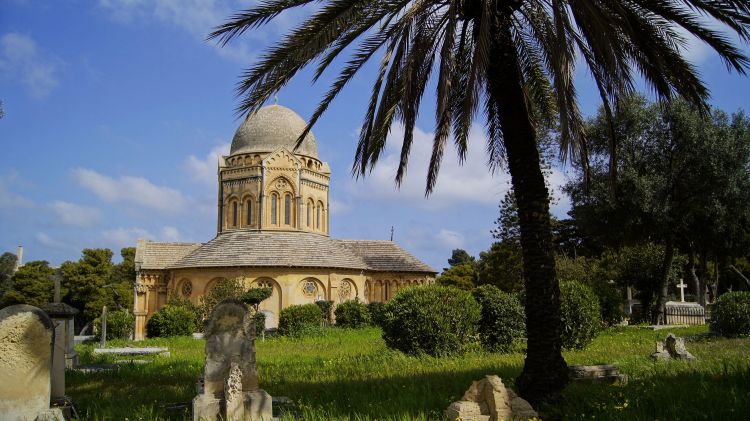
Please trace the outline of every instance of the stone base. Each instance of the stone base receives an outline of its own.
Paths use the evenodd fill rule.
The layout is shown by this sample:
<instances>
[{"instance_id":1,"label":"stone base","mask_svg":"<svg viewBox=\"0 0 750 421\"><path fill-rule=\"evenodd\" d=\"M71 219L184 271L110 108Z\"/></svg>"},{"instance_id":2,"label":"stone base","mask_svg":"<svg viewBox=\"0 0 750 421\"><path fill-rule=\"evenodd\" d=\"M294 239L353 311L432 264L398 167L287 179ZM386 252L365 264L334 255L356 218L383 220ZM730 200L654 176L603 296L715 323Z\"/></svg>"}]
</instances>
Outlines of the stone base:
<instances>
[{"instance_id":1,"label":"stone base","mask_svg":"<svg viewBox=\"0 0 750 421\"><path fill-rule=\"evenodd\" d=\"M69 354L66 353L65 360L65 367L66 369L70 369L74 368L78 366L78 354L74 352L75 353Z\"/></svg>"},{"instance_id":2,"label":"stone base","mask_svg":"<svg viewBox=\"0 0 750 421\"><path fill-rule=\"evenodd\" d=\"M200 394L193 399L193 421L218 421L221 413L221 400L212 395Z\"/></svg>"},{"instance_id":3,"label":"stone base","mask_svg":"<svg viewBox=\"0 0 750 421\"><path fill-rule=\"evenodd\" d=\"M70 419L70 417L66 418L63 413L63 411L59 408L51 408L48 410L38 414L35 421L65 421Z\"/></svg>"},{"instance_id":4,"label":"stone base","mask_svg":"<svg viewBox=\"0 0 750 421\"><path fill-rule=\"evenodd\" d=\"M612 365L593 365L587 366L579 365L569 366L569 377L575 381L582 381L586 380L591 381L598 381L616 385L626 385L628 380L628 375L620 374L618 366Z\"/></svg>"},{"instance_id":5,"label":"stone base","mask_svg":"<svg viewBox=\"0 0 750 421\"><path fill-rule=\"evenodd\" d=\"M243 399L244 405L243 410L237 411L238 408L233 408L233 413L236 414L242 413L242 420L234 419L237 417L230 417L234 421L269 421L273 419L273 415L272 396L263 390L248 392L243 392ZM193 421L212 421L227 420L223 413L227 409L221 398L212 395L200 394L193 399Z\"/></svg>"}]
</instances>

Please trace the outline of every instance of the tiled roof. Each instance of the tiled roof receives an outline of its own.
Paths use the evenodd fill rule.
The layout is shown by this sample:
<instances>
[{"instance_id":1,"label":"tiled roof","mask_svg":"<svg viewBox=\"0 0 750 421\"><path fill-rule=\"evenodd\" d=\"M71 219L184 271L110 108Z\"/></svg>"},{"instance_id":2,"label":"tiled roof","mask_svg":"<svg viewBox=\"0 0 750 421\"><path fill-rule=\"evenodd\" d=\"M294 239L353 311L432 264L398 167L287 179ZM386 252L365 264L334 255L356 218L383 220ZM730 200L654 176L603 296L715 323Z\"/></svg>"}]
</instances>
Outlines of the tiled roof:
<instances>
[{"instance_id":1,"label":"tiled roof","mask_svg":"<svg viewBox=\"0 0 750 421\"><path fill-rule=\"evenodd\" d=\"M201 243L175 243L155 242L142 239L138 241L136 249L135 262L142 269L163 269L173 264L201 246Z\"/></svg>"},{"instance_id":2,"label":"tiled roof","mask_svg":"<svg viewBox=\"0 0 750 421\"><path fill-rule=\"evenodd\" d=\"M315 267L355 269L365 270L367 267L363 260L337 242L324 235L301 232L282 232L239 230L221 233L214 239L206 243L175 263L169 268L221 267L247 266L252 267Z\"/></svg>"},{"instance_id":3,"label":"tiled roof","mask_svg":"<svg viewBox=\"0 0 750 421\"><path fill-rule=\"evenodd\" d=\"M190 244L158 243L140 240L136 252L136 263L139 258L146 257L141 265L142 269L164 269L214 267L304 267L350 269L397 272L418 272L435 273L436 271L391 241L345 240L335 240L323 235L303 232L286 232L239 230L224 232L205 244Z\"/></svg>"},{"instance_id":4,"label":"tiled roof","mask_svg":"<svg viewBox=\"0 0 750 421\"><path fill-rule=\"evenodd\" d=\"M364 260L370 270L377 271L418 272L425 272L436 273L435 270L403 249L395 243L391 241L359 240L335 240L351 250L357 255Z\"/></svg>"}]
</instances>

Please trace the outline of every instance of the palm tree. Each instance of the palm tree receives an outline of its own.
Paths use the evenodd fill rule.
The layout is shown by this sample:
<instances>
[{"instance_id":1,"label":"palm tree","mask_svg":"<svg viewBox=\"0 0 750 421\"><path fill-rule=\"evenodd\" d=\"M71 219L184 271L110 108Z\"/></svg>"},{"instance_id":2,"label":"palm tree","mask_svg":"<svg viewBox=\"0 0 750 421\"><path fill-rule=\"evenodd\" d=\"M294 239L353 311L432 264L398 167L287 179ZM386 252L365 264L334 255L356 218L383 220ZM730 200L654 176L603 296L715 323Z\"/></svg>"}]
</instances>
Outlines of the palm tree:
<instances>
[{"instance_id":1,"label":"palm tree","mask_svg":"<svg viewBox=\"0 0 750 421\"><path fill-rule=\"evenodd\" d=\"M637 77L641 76L662 100L678 95L705 110L708 91L681 51L688 46L685 30L713 48L730 68L744 74L750 61L722 30L715 29L716 23L746 41L750 38L750 4L745 0L319 0L317 9L244 73L238 86L239 114L253 113L304 67L315 63L315 81L338 57L353 51L311 117L307 130L318 120L345 85L375 54L382 53L355 155L353 174L364 177L378 162L394 119L404 125L405 131L395 182L399 184L405 175L418 111L430 76L437 75L436 129L426 184L426 195L434 188L447 140L452 136L459 158L465 158L469 130L478 109L482 108L486 122L488 164L491 170L507 165L517 199L524 265L528 346L524 369L516 384L521 394L534 403L562 389L568 380L566 364L561 354L559 298L551 240L548 195L540 165L536 126L545 121L557 120L561 161L574 160L585 167L588 159L573 78L576 64L587 66L595 81L605 109L611 115L619 97L632 92ZM208 36L223 45L251 29L259 28L286 10L310 4L313 0L267 0L235 15ZM613 132L611 150L614 163L616 151Z\"/></svg>"}]
</instances>

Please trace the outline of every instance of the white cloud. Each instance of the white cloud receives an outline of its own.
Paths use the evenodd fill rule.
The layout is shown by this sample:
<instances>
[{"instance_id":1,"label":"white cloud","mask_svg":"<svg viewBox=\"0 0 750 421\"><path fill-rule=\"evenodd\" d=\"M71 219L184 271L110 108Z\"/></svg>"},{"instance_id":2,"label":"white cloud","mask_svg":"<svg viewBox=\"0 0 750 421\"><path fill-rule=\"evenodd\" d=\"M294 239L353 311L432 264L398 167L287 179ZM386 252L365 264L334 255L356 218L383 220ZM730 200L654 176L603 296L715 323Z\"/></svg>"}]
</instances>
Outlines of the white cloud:
<instances>
[{"instance_id":1,"label":"white cloud","mask_svg":"<svg viewBox=\"0 0 750 421\"><path fill-rule=\"evenodd\" d=\"M334 199L330 199L329 202L330 213L334 216L348 213L352 209L352 205L350 203L341 201Z\"/></svg>"},{"instance_id":2,"label":"white cloud","mask_svg":"<svg viewBox=\"0 0 750 421\"><path fill-rule=\"evenodd\" d=\"M45 233L40 232L35 235L35 240L42 245L53 249L64 250L76 250L76 247L68 243L55 239L51 237Z\"/></svg>"},{"instance_id":3,"label":"white cloud","mask_svg":"<svg viewBox=\"0 0 750 421\"><path fill-rule=\"evenodd\" d=\"M177 27L191 34L197 41L204 43L206 37L215 27L224 22L233 14L253 5L244 1L196 0L99 0L99 5L109 13L116 20L125 23L146 17L151 17L158 21ZM228 45L219 48L213 40L207 43L222 57L243 64L248 64L254 61L259 50L257 42L268 38L269 32L277 34L299 20L300 13L307 8L299 8L277 18L269 25L261 30L249 31Z\"/></svg>"},{"instance_id":4,"label":"white cloud","mask_svg":"<svg viewBox=\"0 0 750 421\"><path fill-rule=\"evenodd\" d=\"M0 178L0 209L5 208L27 208L33 206L33 202L29 199L10 190L7 186L15 177L13 174L9 177Z\"/></svg>"},{"instance_id":5,"label":"white cloud","mask_svg":"<svg viewBox=\"0 0 750 421\"><path fill-rule=\"evenodd\" d=\"M400 159L400 148L404 131L402 126L395 126L389 135L385 150L372 172L358 182L349 182L349 190L355 195L388 199L406 200L423 207L434 209L455 205L476 203L485 204L498 204L508 186L508 175L502 171L493 176L486 165L485 138L480 127L475 126L470 133L466 161L461 165L452 144L447 145L435 189L427 200L424 196L427 173L434 135L415 127L414 139L411 149L407 174L400 188L396 187L394 180Z\"/></svg>"},{"instance_id":6,"label":"white cloud","mask_svg":"<svg viewBox=\"0 0 750 421\"><path fill-rule=\"evenodd\" d=\"M147 230L140 228L119 228L103 231L102 236L105 241L118 249L124 247L131 247L136 244L138 239L150 239L154 238Z\"/></svg>"},{"instance_id":7,"label":"white cloud","mask_svg":"<svg viewBox=\"0 0 750 421\"><path fill-rule=\"evenodd\" d=\"M33 98L44 98L58 85L57 70L59 60L39 49L35 41L29 36L13 32L8 32L0 38L0 73L8 77L20 80L28 89Z\"/></svg>"},{"instance_id":8,"label":"white cloud","mask_svg":"<svg viewBox=\"0 0 750 421\"><path fill-rule=\"evenodd\" d=\"M175 242L180 241L181 235L179 231L176 227L169 226L165 226L162 230L162 234L160 240L171 242Z\"/></svg>"},{"instance_id":9,"label":"white cloud","mask_svg":"<svg viewBox=\"0 0 750 421\"><path fill-rule=\"evenodd\" d=\"M100 213L98 209L74 204L62 201L56 201L50 204L51 209L56 212L62 224L77 227L90 227L96 224L100 218Z\"/></svg>"},{"instance_id":10,"label":"white cloud","mask_svg":"<svg viewBox=\"0 0 750 421\"><path fill-rule=\"evenodd\" d=\"M206 155L204 159L199 158L194 155L190 155L187 159L185 165L185 169L191 178L197 181L211 185L215 185L217 181L217 169L218 157L221 155L226 155L229 153L230 143L225 142L216 146Z\"/></svg>"},{"instance_id":11,"label":"white cloud","mask_svg":"<svg viewBox=\"0 0 750 421\"><path fill-rule=\"evenodd\" d=\"M100 199L106 202L113 203L121 202L133 204L141 207L153 209L166 213L176 213L186 208L187 198L179 191L168 187L155 185L145 178L129 176L122 176L116 179L100 174L95 171L83 168L77 168L72 171L77 183L92 192Z\"/></svg>"},{"instance_id":12,"label":"white cloud","mask_svg":"<svg viewBox=\"0 0 750 421\"><path fill-rule=\"evenodd\" d=\"M453 249L459 248L463 247L464 243L464 235L458 232L445 229L441 229L436 236L436 240L442 245L448 248Z\"/></svg>"}]
</instances>

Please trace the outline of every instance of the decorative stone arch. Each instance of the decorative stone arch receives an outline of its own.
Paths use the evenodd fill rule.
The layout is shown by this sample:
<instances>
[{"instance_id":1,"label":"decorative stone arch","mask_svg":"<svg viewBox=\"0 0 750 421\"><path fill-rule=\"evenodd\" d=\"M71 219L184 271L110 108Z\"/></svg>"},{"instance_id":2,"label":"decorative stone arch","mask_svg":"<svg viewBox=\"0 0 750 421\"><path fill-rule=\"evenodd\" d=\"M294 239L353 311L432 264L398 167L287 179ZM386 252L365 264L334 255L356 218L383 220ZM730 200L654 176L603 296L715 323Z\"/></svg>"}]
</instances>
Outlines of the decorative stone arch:
<instances>
[{"instance_id":1,"label":"decorative stone arch","mask_svg":"<svg viewBox=\"0 0 750 421\"><path fill-rule=\"evenodd\" d=\"M341 303L352 300L359 297L358 289L354 281L349 278L345 278L339 282L337 302Z\"/></svg>"},{"instance_id":2,"label":"decorative stone arch","mask_svg":"<svg viewBox=\"0 0 750 421\"><path fill-rule=\"evenodd\" d=\"M315 202L312 198L308 198L306 202L306 217L305 226L309 229L315 229Z\"/></svg>"},{"instance_id":3,"label":"decorative stone arch","mask_svg":"<svg viewBox=\"0 0 750 421\"><path fill-rule=\"evenodd\" d=\"M325 213L325 209L324 205L322 201L318 200L315 209L315 229L319 231L325 232L325 220L326 222Z\"/></svg>"},{"instance_id":4,"label":"decorative stone arch","mask_svg":"<svg viewBox=\"0 0 750 421\"><path fill-rule=\"evenodd\" d=\"M318 300L328 300L325 287L319 279L312 277L308 277L301 280L297 285L295 291L296 291L296 295L302 303L313 303Z\"/></svg>"},{"instance_id":5,"label":"decorative stone arch","mask_svg":"<svg viewBox=\"0 0 750 421\"><path fill-rule=\"evenodd\" d=\"M190 299L194 292L194 286L192 282L189 278L181 278L177 283L175 287L175 292L182 298Z\"/></svg>"},{"instance_id":6,"label":"decorative stone arch","mask_svg":"<svg viewBox=\"0 0 750 421\"><path fill-rule=\"evenodd\" d=\"M278 175L267 183L267 187L269 191L275 191L282 195L286 192L290 192L294 197L296 194L296 188L295 184L291 179L284 175Z\"/></svg>"},{"instance_id":7,"label":"decorative stone arch","mask_svg":"<svg viewBox=\"0 0 750 421\"><path fill-rule=\"evenodd\" d=\"M368 303L372 301L372 296L374 291L373 284L373 283L369 278L365 280L364 288L363 297L366 303Z\"/></svg>"},{"instance_id":8,"label":"decorative stone arch","mask_svg":"<svg viewBox=\"0 0 750 421\"><path fill-rule=\"evenodd\" d=\"M278 327L279 316L282 308L282 290L280 284L275 279L268 277L261 277L254 280L250 285L251 288L260 287L272 287L272 296L262 302L259 307L259 311L263 312L266 316L266 321L265 325L266 329L274 329Z\"/></svg>"},{"instance_id":9,"label":"decorative stone arch","mask_svg":"<svg viewBox=\"0 0 750 421\"><path fill-rule=\"evenodd\" d=\"M240 228L242 219L241 216L241 203L239 198L235 195L231 195L226 199L225 214L225 222L224 226L227 228Z\"/></svg>"},{"instance_id":10,"label":"decorative stone arch","mask_svg":"<svg viewBox=\"0 0 750 421\"><path fill-rule=\"evenodd\" d=\"M207 295L216 285L219 282L226 281L227 279L228 278L220 277L215 277L207 282L203 290L203 296Z\"/></svg>"}]
</instances>

